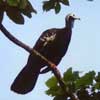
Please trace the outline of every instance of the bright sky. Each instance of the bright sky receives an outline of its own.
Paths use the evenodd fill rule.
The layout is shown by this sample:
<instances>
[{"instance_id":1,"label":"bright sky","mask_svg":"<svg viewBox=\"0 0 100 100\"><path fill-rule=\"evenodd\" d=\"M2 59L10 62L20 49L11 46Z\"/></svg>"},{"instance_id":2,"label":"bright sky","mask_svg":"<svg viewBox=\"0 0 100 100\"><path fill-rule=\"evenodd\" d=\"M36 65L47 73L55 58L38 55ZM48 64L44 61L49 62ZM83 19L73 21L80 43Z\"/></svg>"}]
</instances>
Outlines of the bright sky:
<instances>
[{"instance_id":1,"label":"bright sky","mask_svg":"<svg viewBox=\"0 0 100 100\"><path fill-rule=\"evenodd\" d=\"M45 30L49 28L59 27L58 28L64 27L65 23L65 17L68 13L73 12L82 19L80 20L82 21L76 21L73 29L73 33L71 42L67 53L62 60L58 67L61 72L62 73L66 71L70 66L74 69L72 70L78 70L84 72L90 71L91 70L100 71L100 48L99 44L100 32L100 20L99 22L100 16L100 12L99 14L100 6L100 0L94 0L94 2L88 2L85 0L70 0L72 6L68 7L63 6L61 11L59 14L55 15L54 11L51 11L47 13L42 11L41 6L41 2L39 2L43 0L37 1L31 0L31 1L34 5L38 11L38 15L33 14L32 20L25 17L25 25L17 25L15 24L5 16L3 23L8 30L19 39L25 43L33 47L33 46L41 33ZM28 53L21 48L17 46L11 42L0 32L0 44L1 42L0 49L0 66L1 70L0 75L0 100L42 100L52 100L52 98L46 95L45 95L44 91L48 88L45 85L45 81L53 75L50 72L46 74L42 75L39 76L36 86L33 91L25 95L19 95L15 93L10 90L10 87L13 81L22 68L23 68L27 61Z\"/></svg>"}]
</instances>

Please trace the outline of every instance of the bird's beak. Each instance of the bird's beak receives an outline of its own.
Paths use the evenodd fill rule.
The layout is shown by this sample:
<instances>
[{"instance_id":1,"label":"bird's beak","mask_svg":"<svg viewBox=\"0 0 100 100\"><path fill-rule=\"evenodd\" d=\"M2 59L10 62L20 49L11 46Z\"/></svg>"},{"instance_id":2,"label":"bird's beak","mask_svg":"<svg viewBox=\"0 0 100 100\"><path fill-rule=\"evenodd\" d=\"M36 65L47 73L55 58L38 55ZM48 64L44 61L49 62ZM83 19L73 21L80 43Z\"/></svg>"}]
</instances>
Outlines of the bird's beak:
<instances>
[{"instance_id":1,"label":"bird's beak","mask_svg":"<svg viewBox=\"0 0 100 100\"><path fill-rule=\"evenodd\" d=\"M80 18L78 17L74 17L75 20L80 20Z\"/></svg>"}]
</instances>

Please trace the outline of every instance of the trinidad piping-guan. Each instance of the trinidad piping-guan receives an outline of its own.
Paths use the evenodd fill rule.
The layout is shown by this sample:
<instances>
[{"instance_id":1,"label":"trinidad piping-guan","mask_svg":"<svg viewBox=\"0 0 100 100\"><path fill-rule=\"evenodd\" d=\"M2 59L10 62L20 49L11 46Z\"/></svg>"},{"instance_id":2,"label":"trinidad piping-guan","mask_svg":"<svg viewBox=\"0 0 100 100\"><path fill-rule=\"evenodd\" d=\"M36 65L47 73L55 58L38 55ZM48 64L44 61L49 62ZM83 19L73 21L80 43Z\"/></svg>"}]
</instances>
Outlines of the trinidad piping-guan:
<instances>
[{"instance_id":1,"label":"trinidad piping-guan","mask_svg":"<svg viewBox=\"0 0 100 100\"><path fill-rule=\"evenodd\" d=\"M62 58L65 54L67 50L71 39L73 24L74 24L74 20L78 19L80 18L78 18L73 14L68 14L65 19L66 23L65 27L60 29L56 28L49 29L43 32L42 34L36 43L36 44L33 48L36 50L49 60L55 64L58 65ZM16 78L13 83L11 87L11 90L20 94L25 94L31 91L34 87L36 83L38 77L40 73L45 73L49 71L50 71L49 65L39 57L35 54L30 54L28 60L27 64L25 66ZM46 65L47 67L43 70L41 72L41 69L45 67Z\"/></svg>"}]
</instances>

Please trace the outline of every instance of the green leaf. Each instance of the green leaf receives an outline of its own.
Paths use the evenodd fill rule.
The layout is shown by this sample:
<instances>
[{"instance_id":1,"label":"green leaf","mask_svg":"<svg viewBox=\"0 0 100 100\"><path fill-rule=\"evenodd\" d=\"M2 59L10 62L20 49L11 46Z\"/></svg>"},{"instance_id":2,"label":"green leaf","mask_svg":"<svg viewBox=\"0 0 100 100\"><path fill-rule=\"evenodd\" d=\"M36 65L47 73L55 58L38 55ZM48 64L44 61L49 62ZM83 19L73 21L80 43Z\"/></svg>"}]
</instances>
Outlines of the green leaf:
<instances>
[{"instance_id":1,"label":"green leaf","mask_svg":"<svg viewBox=\"0 0 100 100\"><path fill-rule=\"evenodd\" d=\"M61 8L61 5L58 3L56 3L55 8L55 12L56 14L60 12Z\"/></svg>"},{"instance_id":2,"label":"green leaf","mask_svg":"<svg viewBox=\"0 0 100 100\"><path fill-rule=\"evenodd\" d=\"M47 95L56 96L60 95L64 95L65 94L61 87L59 86L54 86L56 87L49 88L46 92Z\"/></svg>"},{"instance_id":3,"label":"green leaf","mask_svg":"<svg viewBox=\"0 0 100 100\"><path fill-rule=\"evenodd\" d=\"M61 95L54 97L54 99L52 100L67 100L66 96L62 95Z\"/></svg>"},{"instance_id":4,"label":"green leaf","mask_svg":"<svg viewBox=\"0 0 100 100\"><path fill-rule=\"evenodd\" d=\"M26 8L22 9L21 10L22 13L28 17L31 18L33 16L31 14L32 12L37 13L36 11L32 6L30 2L28 2Z\"/></svg>"},{"instance_id":5,"label":"green leaf","mask_svg":"<svg viewBox=\"0 0 100 100\"><path fill-rule=\"evenodd\" d=\"M48 89L48 90L44 92L48 95L55 96L56 95L56 91L52 90L53 89Z\"/></svg>"},{"instance_id":6,"label":"green leaf","mask_svg":"<svg viewBox=\"0 0 100 100\"><path fill-rule=\"evenodd\" d=\"M73 77L72 68L69 68L64 74L64 78L63 78L65 82L68 82L73 80Z\"/></svg>"},{"instance_id":7,"label":"green leaf","mask_svg":"<svg viewBox=\"0 0 100 100\"><path fill-rule=\"evenodd\" d=\"M73 73L73 77L74 81L75 81L80 78L79 73L79 71L74 71Z\"/></svg>"},{"instance_id":8,"label":"green leaf","mask_svg":"<svg viewBox=\"0 0 100 100\"><path fill-rule=\"evenodd\" d=\"M62 94L64 92L62 92L60 87L58 86L54 86L56 87L49 88L46 92L47 95L49 95L53 96Z\"/></svg>"},{"instance_id":9,"label":"green leaf","mask_svg":"<svg viewBox=\"0 0 100 100\"><path fill-rule=\"evenodd\" d=\"M18 4L20 0L7 0L8 5L11 6L15 6L15 8Z\"/></svg>"},{"instance_id":10,"label":"green leaf","mask_svg":"<svg viewBox=\"0 0 100 100\"><path fill-rule=\"evenodd\" d=\"M61 3L65 5L69 6L69 0L60 0Z\"/></svg>"},{"instance_id":11,"label":"green leaf","mask_svg":"<svg viewBox=\"0 0 100 100\"><path fill-rule=\"evenodd\" d=\"M44 11L48 11L54 8L55 4L55 1L53 0L49 0L51 1L44 1L43 4L43 9Z\"/></svg>"},{"instance_id":12,"label":"green leaf","mask_svg":"<svg viewBox=\"0 0 100 100\"><path fill-rule=\"evenodd\" d=\"M7 6L7 8L6 12L8 17L17 24L24 24L24 19L22 15L21 14L21 13L18 8L14 7Z\"/></svg>"},{"instance_id":13,"label":"green leaf","mask_svg":"<svg viewBox=\"0 0 100 100\"><path fill-rule=\"evenodd\" d=\"M20 10L21 9L25 9L27 5L28 1L29 0L20 0L19 5Z\"/></svg>"},{"instance_id":14,"label":"green leaf","mask_svg":"<svg viewBox=\"0 0 100 100\"><path fill-rule=\"evenodd\" d=\"M94 85L95 89L99 89L100 91L100 82L98 82Z\"/></svg>"},{"instance_id":15,"label":"green leaf","mask_svg":"<svg viewBox=\"0 0 100 100\"><path fill-rule=\"evenodd\" d=\"M69 5L69 1L67 0L50 0L48 1L44 1L43 4L43 9L44 11L48 11L52 9L54 9L56 14L58 14L60 12L61 8L60 2L61 3L63 3L65 5Z\"/></svg>"},{"instance_id":16,"label":"green leaf","mask_svg":"<svg viewBox=\"0 0 100 100\"><path fill-rule=\"evenodd\" d=\"M85 87L92 84L93 82L93 80L95 76L95 72L94 71L90 71L92 72L87 73L79 79L77 81L76 79L76 84L75 85L77 89L80 88Z\"/></svg>"},{"instance_id":17,"label":"green leaf","mask_svg":"<svg viewBox=\"0 0 100 100\"><path fill-rule=\"evenodd\" d=\"M57 81L56 77L52 76L54 77L52 77L46 82L46 86L50 88L57 86Z\"/></svg>"},{"instance_id":18,"label":"green leaf","mask_svg":"<svg viewBox=\"0 0 100 100\"><path fill-rule=\"evenodd\" d=\"M28 1L27 5L25 9L27 9L30 13L35 12L33 13L37 13L37 12L34 8L29 1Z\"/></svg>"}]
</instances>

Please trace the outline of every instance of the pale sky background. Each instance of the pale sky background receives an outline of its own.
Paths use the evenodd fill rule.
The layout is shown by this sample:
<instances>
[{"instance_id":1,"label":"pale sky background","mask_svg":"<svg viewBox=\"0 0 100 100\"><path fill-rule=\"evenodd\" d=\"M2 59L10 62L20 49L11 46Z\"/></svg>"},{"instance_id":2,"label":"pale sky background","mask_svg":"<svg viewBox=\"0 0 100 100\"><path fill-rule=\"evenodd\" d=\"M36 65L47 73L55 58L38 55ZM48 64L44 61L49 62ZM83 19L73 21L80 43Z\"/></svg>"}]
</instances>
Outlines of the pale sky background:
<instances>
[{"instance_id":1,"label":"pale sky background","mask_svg":"<svg viewBox=\"0 0 100 100\"><path fill-rule=\"evenodd\" d=\"M64 27L65 23L65 17L68 13L73 12L82 19L80 20L82 21L76 21L73 29L73 33L71 42L67 53L62 60L58 67L61 72L62 73L66 71L69 67L72 67L74 71L77 70L84 72L91 71L91 70L100 71L100 43L100 10L100 0L94 0L94 2L88 2L85 0L70 0L70 7L62 6L62 9L60 13L56 15L55 14L53 10L47 13L42 11L41 5L42 0L31 0L32 3L39 13L36 16L34 13L32 19L27 19L29 18L25 17L25 24L23 25L17 25L12 22L9 18L5 16L3 23L8 30L15 36L22 41L32 47L35 43L36 41L39 37L42 32L47 29L57 27L59 28ZM27 58L29 54L24 50L11 42L0 32L0 44L1 42L0 49L0 66L1 70L0 75L0 100L42 100L52 100L52 98L51 97L46 95L44 91L48 88L45 85L45 81L52 76L51 72L39 76L36 86L33 91L25 95L19 95L15 93L10 90L10 87L13 81L17 75L21 70L27 62Z\"/></svg>"}]
</instances>

